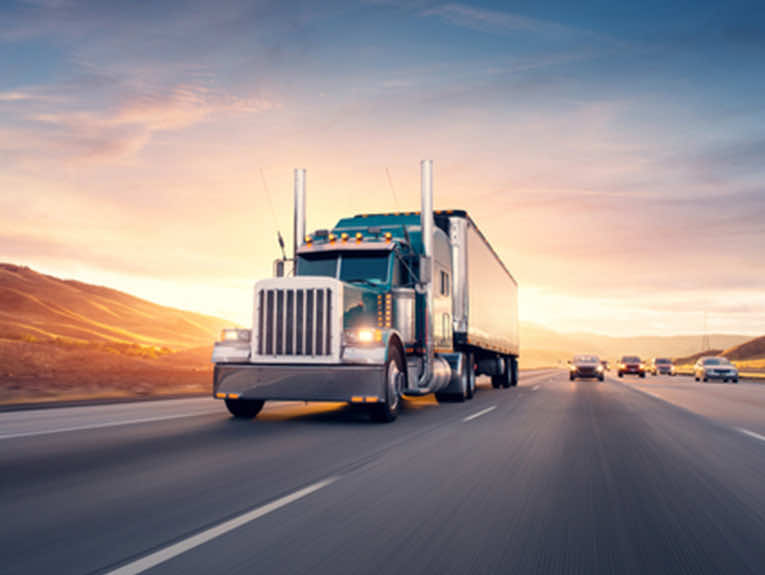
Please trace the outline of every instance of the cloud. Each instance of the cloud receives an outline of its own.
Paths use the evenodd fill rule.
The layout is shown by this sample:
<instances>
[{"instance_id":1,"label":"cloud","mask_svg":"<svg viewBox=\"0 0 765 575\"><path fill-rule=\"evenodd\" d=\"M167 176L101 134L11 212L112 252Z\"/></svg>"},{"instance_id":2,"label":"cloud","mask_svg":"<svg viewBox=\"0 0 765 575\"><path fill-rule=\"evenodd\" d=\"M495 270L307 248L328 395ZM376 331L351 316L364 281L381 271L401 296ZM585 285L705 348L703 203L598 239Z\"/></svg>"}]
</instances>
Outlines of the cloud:
<instances>
[{"instance_id":1,"label":"cloud","mask_svg":"<svg viewBox=\"0 0 765 575\"><path fill-rule=\"evenodd\" d=\"M103 159L123 157L135 154L148 144L155 133L162 132L179 131L205 121L213 117L228 114L259 114L278 108L278 104L267 98L242 98L213 92L201 86L178 85L169 90L144 93L125 98L121 104L111 109L36 113L29 117L30 122L15 131L6 130L4 136L0 133L0 147L19 151L25 142L48 143L43 146L63 155L92 159L98 158Z\"/></svg>"},{"instance_id":2,"label":"cloud","mask_svg":"<svg viewBox=\"0 0 765 575\"><path fill-rule=\"evenodd\" d=\"M35 98L30 94L25 92L17 91L5 91L0 93L0 103L5 102L16 102L29 100Z\"/></svg>"},{"instance_id":3,"label":"cloud","mask_svg":"<svg viewBox=\"0 0 765 575\"><path fill-rule=\"evenodd\" d=\"M504 33L521 31L526 32L545 32L565 29L560 25L523 16L510 12L491 10L459 3L450 3L422 10L422 15L437 17L444 21L456 26L481 31Z\"/></svg>"}]
</instances>

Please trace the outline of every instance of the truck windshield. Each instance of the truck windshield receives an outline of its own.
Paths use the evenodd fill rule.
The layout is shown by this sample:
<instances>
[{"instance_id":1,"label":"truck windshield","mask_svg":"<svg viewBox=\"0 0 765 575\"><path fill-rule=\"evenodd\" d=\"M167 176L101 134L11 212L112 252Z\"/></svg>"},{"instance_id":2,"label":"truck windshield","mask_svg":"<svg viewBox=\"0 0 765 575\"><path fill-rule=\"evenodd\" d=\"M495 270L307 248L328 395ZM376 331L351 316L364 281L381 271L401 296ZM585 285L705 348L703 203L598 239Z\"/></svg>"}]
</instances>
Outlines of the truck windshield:
<instances>
[{"instance_id":1,"label":"truck windshield","mask_svg":"<svg viewBox=\"0 0 765 575\"><path fill-rule=\"evenodd\" d=\"M339 279L348 282L360 282L374 284L387 283L390 252L370 253L341 253L335 252L331 253L301 255L298 259L297 276L315 276L338 277L338 261L340 266Z\"/></svg>"},{"instance_id":2,"label":"truck windshield","mask_svg":"<svg viewBox=\"0 0 765 575\"><path fill-rule=\"evenodd\" d=\"M341 261L340 280L348 282L385 283L388 277L389 259L389 252L381 253L344 253Z\"/></svg>"},{"instance_id":3,"label":"truck windshield","mask_svg":"<svg viewBox=\"0 0 765 575\"><path fill-rule=\"evenodd\" d=\"M338 253L332 254L321 254L303 255L298 258L298 262L297 275L304 276L321 276L336 277L337 273Z\"/></svg>"}]
</instances>

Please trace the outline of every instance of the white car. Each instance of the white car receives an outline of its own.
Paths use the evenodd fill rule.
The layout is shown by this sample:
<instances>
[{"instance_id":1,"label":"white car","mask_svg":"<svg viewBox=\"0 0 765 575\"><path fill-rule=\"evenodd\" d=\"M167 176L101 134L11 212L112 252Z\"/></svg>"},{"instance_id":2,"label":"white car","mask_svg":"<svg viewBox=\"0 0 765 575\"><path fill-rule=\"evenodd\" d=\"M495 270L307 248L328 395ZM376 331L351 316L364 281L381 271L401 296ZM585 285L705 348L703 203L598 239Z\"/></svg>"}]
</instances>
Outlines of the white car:
<instances>
[{"instance_id":1,"label":"white car","mask_svg":"<svg viewBox=\"0 0 765 575\"><path fill-rule=\"evenodd\" d=\"M702 357L695 363L694 370L695 381L703 380L705 383L711 379L718 379L724 382L732 381L734 383L738 383L738 370L730 361L723 357Z\"/></svg>"}]
</instances>

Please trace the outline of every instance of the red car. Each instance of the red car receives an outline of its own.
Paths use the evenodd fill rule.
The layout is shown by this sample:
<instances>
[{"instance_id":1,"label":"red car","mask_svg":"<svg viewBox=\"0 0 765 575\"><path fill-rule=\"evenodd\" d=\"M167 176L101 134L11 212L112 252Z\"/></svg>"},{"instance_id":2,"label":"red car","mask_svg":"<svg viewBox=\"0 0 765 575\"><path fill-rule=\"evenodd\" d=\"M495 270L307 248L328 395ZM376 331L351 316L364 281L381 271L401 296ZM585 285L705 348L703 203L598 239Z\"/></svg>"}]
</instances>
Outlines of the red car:
<instances>
[{"instance_id":1,"label":"red car","mask_svg":"<svg viewBox=\"0 0 765 575\"><path fill-rule=\"evenodd\" d=\"M620 360L618 366L618 377L623 377L624 374L633 374L638 375L643 379L646 375L646 367L645 365L638 356L623 356Z\"/></svg>"}]
</instances>

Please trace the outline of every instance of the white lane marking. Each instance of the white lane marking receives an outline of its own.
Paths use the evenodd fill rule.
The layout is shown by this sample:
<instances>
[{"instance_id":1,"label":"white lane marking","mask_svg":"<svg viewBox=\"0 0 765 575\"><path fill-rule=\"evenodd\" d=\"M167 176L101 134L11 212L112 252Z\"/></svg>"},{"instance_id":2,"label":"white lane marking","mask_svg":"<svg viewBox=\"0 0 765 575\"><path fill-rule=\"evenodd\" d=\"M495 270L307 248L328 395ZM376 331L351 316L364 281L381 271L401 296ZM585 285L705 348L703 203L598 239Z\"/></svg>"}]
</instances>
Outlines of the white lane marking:
<instances>
[{"instance_id":1,"label":"white lane marking","mask_svg":"<svg viewBox=\"0 0 765 575\"><path fill-rule=\"evenodd\" d=\"M167 415L136 419L78 426L47 430L15 433L14 434L0 435L0 440L25 437L54 434L66 432L112 427L142 423L168 420L205 415L209 415L213 412L199 412L201 413Z\"/></svg>"},{"instance_id":2,"label":"white lane marking","mask_svg":"<svg viewBox=\"0 0 765 575\"><path fill-rule=\"evenodd\" d=\"M490 412L497 408L493 405L489 407L473 414L464 418L462 422L467 422L477 418Z\"/></svg>"},{"instance_id":3,"label":"white lane marking","mask_svg":"<svg viewBox=\"0 0 765 575\"><path fill-rule=\"evenodd\" d=\"M765 441L765 436L759 434L751 431L744 428L736 428L737 430L738 431L751 437L758 439L762 441Z\"/></svg>"},{"instance_id":4,"label":"white lane marking","mask_svg":"<svg viewBox=\"0 0 765 575\"><path fill-rule=\"evenodd\" d=\"M210 528L198 534L176 543L107 573L107 575L135 575L143 572L244 525L309 495L337 481L340 476L334 476L315 483L297 491Z\"/></svg>"},{"instance_id":5,"label":"white lane marking","mask_svg":"<svg viewBox=\"0 0 765 575\"><path fill-rule=\"evenodd\" d=\"M532 391L538 391L540 387L540 385L537 385L532 388Z\"/></svg>"},{"instance_id":6,"label":"white lane marking","mask_svg":"<svg viewBox=\"0 0 765 575\"><path fill-rule=\"evenodd\" d=\"M46 435L68 432L113 427L125 425L163 421L191 417L195 417L219 413L225 415L225 409L221 411L221 405L207 406L202 409L196 409L190 412L161 415L123 420L105 421L74 426L31 431L23 431L12 433L0 434L0 440ZM266 410L271 411L297 405L304 402L288 401L290 402L275 402L266 406ZM96 409L102 406L89 406L73 408L79 410L87 410ZM26 412L21 411L11 413L15 416ZM50 410L51 415L55 415L55 408ZM0 418L0 429L3 425L2 417ZM119 407L118 403L113 405Z\"/></svg>"}]
</instances>

